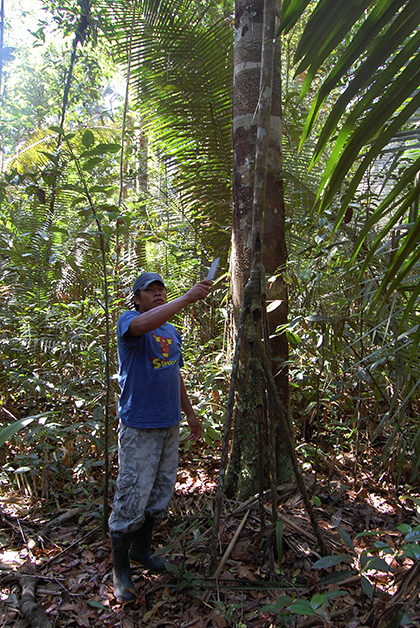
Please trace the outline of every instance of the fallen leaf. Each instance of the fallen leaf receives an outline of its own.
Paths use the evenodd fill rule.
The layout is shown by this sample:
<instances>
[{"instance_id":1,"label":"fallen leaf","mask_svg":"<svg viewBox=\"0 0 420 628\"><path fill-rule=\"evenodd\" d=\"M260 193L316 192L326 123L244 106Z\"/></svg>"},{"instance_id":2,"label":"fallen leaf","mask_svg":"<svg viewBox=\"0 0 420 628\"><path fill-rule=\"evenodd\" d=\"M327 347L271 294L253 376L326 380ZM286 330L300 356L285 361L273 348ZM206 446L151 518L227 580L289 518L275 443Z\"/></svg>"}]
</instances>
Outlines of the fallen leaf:
<instances>
[{"instance_id":1,"label":"fallen leaf","mask_svg":"<svg viewBox=\"0 0 420 628\"><path fill-rule=\"evenodd\" d=\"M87 548L85 548L84 550L83 548L82 555L83 557L90 562L94 562L95 560L95 556L92 551Z\"/></svg>"},{"instance_id":2,"label":"fallen leaf","mask_svg":"<svg viewBox=\"0 0 420 628\"><path fill-rule=\"evenodd\" d=\"M228 624L226 620L223 616L218 613L211 616L211 624L212 628L227 628Z\"/></svg>"}]
</instances>

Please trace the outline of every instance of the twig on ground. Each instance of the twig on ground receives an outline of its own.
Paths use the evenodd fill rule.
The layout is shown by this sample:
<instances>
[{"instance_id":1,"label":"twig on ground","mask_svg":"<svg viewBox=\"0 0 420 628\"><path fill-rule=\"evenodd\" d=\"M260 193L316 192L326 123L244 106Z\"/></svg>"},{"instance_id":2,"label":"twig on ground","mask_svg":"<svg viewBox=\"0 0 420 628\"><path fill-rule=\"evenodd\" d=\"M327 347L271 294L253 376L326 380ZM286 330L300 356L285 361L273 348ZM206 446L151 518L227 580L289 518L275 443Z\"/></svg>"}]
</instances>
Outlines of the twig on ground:
<instances>
[{"instance_id":1,"label":"twig on ground","mask_svg":"<svg viewBox=\"0 0 420 628\"><path fill-rule=\"evenodd\" d=\"M85 535L82 538L78 539L65 548L60 551L60 552L49 559L41 566L43 566L47 565L51 563L61 556L70 549L83 541L92 534L97 531L101 528L101 526L97 526L94 528Z\"/></svg>"},{"instance_id":2,"label":"twig on ground","mask_svg":"<svg viewBox=\"0 0 420 628\"><path fill-rule=\"evenodd\" d=\"M249 509L245 514L235 533L218 566L213 576L214 578L218 578L223 570L224 566L232 551L235 545L240 533L242 530L250 511Z\"/></svg>"}]
</instances>

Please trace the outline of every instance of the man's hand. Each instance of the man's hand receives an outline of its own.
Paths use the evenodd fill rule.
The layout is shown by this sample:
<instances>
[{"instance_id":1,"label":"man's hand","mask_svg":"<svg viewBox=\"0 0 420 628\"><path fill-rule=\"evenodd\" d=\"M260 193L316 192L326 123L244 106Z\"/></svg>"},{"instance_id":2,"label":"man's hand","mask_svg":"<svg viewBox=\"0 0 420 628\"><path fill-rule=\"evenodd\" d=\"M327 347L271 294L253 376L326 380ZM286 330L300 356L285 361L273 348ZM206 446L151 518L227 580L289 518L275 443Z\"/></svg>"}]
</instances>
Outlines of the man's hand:
<instances>
[{"instance_id":1,"label":"man's hand","mask_svg":"<svg viewBox=\"0 0 420 628\"><path fill-rule=\"evenodd\" d=\"M207 280L202 280L194 285L186 294L187 298L189 299L190 303L194 303L198 301L206 298L209 293L212 283Z\"/></svg>"},{"instance_id":2,"label":"man's hand","mask_svg":"<svg viewBox=\"0 0 420 628\"><path fill-rule=\"evenodd\" d=\"M187 418L188 423L190 428L190 433L186 440L197 442L201 438L202 430L200 421L197 418L195 414L190 414Z\"/></svg>"}]
</instances>

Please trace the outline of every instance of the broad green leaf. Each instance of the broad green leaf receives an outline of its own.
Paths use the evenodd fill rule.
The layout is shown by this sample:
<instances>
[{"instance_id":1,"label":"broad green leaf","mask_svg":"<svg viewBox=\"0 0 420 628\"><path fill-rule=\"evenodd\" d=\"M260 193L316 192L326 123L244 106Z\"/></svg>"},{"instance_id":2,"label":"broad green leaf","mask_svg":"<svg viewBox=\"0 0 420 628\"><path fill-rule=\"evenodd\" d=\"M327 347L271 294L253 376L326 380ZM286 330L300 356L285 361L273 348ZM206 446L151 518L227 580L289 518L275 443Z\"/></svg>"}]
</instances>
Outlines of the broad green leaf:
<instances>
[{"instance_id":1,"label":"broad green leaf","mask_svg":"<svg viewBox=\"0 0 420 628\"><path fill-rule=\"evenodd\" d=\"M315 610L316 610L321 607L324 606L328 605L328 601L327 594L325 593L318 593L314 595L313 595L310 601L310 606Z\"/></svg>"},{"instance_id":2,"label":"broad green leaf","mask_svg":"<svg viewBox=\"0 0 420 628\"><path fill-rule=\"evenodd\" d=\"M368 570L372 569L378 571L389 572L391 568L389 564L382 558L375 556L368 557L362 569Z\"/></svg>"},{"instance_id":3,"label":"broad green leaf","mask_svg":"<svg viewBox=\"0 0 420 628\"><path fill-rule=\"evenodd\" d=\"M83 186L81 184L73 183L66 183L61 186L63 190L67 190L76 191L80 193L84 194L85 191Z\"/></svg>"},{"instance_id":4,"label":"broad green leaf","mask_svg":"<svg viewBox=\"0 0 420 628\"><path fill-rule=\"evenodd\" d=\"M417 543L412 543L408 544L404 544L402 547L402 551L405 555L407 557L416 562L420 559L420 545Z\"/></svg>"},{"instance_id":5,"label":"broad green leaf","mask_svg":"<svg viewBox=\"0 0 420 628\"><path fill-rule=\"evenodd\" d=\"M321 584L325 585L330 584L335 584L341 582L346 579L351 577L356 574L356 570L346 569L342 569L342 570L329 573L321 580Z\"/></svg>"},{"instance_id":6,"label":"broad green leaf","mask_svg":"<svg viewBox=\"0 0 420 628\"><path fill-rule=\"evenodd\" d=\"M40 153L45 155L46 156L56 165L58 165L58 155L54 154L44 151L40 151Z\"/></svg>"},{"instance_id":7,"label":"broad green leaf","mask_svg":"<svg viewBox=\"0 0 420 628\"><path fill-rule=\"evenodd\" d=\"M122 150L121 149L121 145L116 143L100 143L95 147L98 151L99 149L104 153L108 153L112 154L117 153Z\"/></svg>"},{"instance_id":8,"label":"broad green leaf","mask_svg":"<svg viewBox=\"0 0 420 628\"><path fill-rule=\"evenodd\" d=\"M396 610L392 618L386 625L384 628L397 628L400 626L408 626L413 625L409 616L405 611L401 610Z\"/></svg>"},{"instance_id":9,"label":"broad green leaf","mask_svg":"<svg viewBox=\"0 0 420 628\"><path fill-rule=\"evenodd\" d=\"M54 173L42 173L41 175L43 180L44 180L47 185L52 186L54 183L56 178L56 174Z\"/></svg>"},{"instance_id":10,"label":"broad green leaf","mask_svg":"<svg viewBox=\"0 0 420 628\"><path fill-rule=\"evenodd\" d=\"M346 563L352 563L352 558L347 555L342 554L338 555L325 556L318 560L312 565L312 569L325 569L339 564Z\"/></svg>"},{"instance_id":11,"label":"broad green leaf","mask_svg":"<svg viewBox=\"0 0 420 628\"><path fill-rule=\"evenodd\" d=\"M315 611L312 607L310 603L305 600L298 600L287 608L287 610L294 614L301 615L316 615Z\"/></svg>"},{"instance_id":12,"label":"broad green leaf","mask_svg":"<svg viewBox=\"0 0 420 628\"><path fill-rule=\"evenodd\" d=\"M90 148L94 145L95 141L94 135L92 131L88 129L86 129L83 134L82 138L82 142L85 147L89 149Z\"/></svg>"},{"instance_id":13,"label":"broad green leaf","mask_svg":"<svg viewBox=\"0 0 420 628\"><path fill-rule=\"evenodd\" d=\"M374 591L374 587L365 576L361 576L361 587L364 592L369 598L369 599L373 599Z\"/></svg>"},{"instance_id":14,"label":"broad green leaf","mask_svg":"<svg viewBox=\"0 0 420 628\"><path fill-rule=\"evenodd\" d=\"M268 304L267 309L266 307L267 312L271 312L278 308L283 302L282 300L275 300Z\"/></svg>"},{"instance_id":15,"label":"broad green leaf","mask_svg":"<svg viewBox=\"0 0 420 628\"><path fill-rule=\"evenodd\" d=\"M95 167L103 161L101 157L94 157L90 159L89 159L82 165L82 169L88 171L92 170Z\"/></svg>"},{"instance_id":16,"label":"broad green leaf","mask_svg":"<svg viewBox=\"0 0 420 628\"><path fill-rule=\"evenodd\" d=\"M60 135L64 135L65 132L63 128L59 126L50 126L49 128L54 132Z\"/></svg>"},{"instance_id":17,"label":"broad green leaf","mask_svg":"<svg viewBox=\"0 0 420 628\"><path fill-rule=\"evenodd\" d=\"M289 343L294 350L302 341L301 337L292 331L288 329L286 329L286 336Z\"/></svg>"},{"instance_id":18,"label":"broad green leaf","mask_svg":"<svg viewBox=\"0 0 420 628\"><path fill-rule=\"evenodd\" d=\"M207 427L206 430L206 432L212 440L213 441L217 441L221 440L221 435L220 431L215 429L211 427Z\"/></svg>"},{"instance_id":19,"label":"broad green leaf","mask_svg":"<svg viewBox=\"0 0 420 628\"><path fill-rule=\"evenodd\" d=\"M91 187L90 188L90 192L99 192L104 193L106 194L111 188L112 190L111 186L107 185L95 185Z\"/></svg>"},{"instance_id":20,"label":"broad green leaf","mask_svg":"<svg viewBox=\"0 0 420 628\"><path fill-rule=\"evenodd\" d=\"M405 539L406 542L419 542L420 540L420 530L416 529L411 531L406 534Z\"/></svg>"},{"instance_id":21,"label":"broad green leaf","mask_svg":"<svg viewBox=\"0 0 420 628\"><path fill-rule=\"evenodd\" d=\"M108 608L102 604L102 603L95 600L88 600L87 602L91 607L96 608L103 610L108 610Z\"/></svg>"},{"instance_id":22,"label":"broad green leaf","mask_svg":"<svg viewBox=\"0 0 420 628\"><path fill-rule=\"evenodd\" d=\"M0 430L0 447L13 437L14 434L28 425L32 422L51 415L52 411L31 416L20 419L6 426Z\"/></svg>"},{"instance_id":23,"label":"broad green leaf","mask_svg":"<svg viewBox=\"0 0 420 628\"><path fill-rule=\"evenodd\" d=\"M121 145L114 143L98 143L94 148L84 151L81 155L82 158L100 156L98 155L113 154L119 152L121 149Z\"/></svg>"},{"instance_id":24,"label":"broad green leaf","mask_svg":"<svg viewBox=\"0 0 420 628\"><path fill-rule=\"evenodd\" d=\"M354 553L355 549L351 538L347 532L342 528L338 526L338 530L340 537Z\"/></svg>"},{"instance_id":25,"label":"broad green leaf","mask_svg":"<svg viewBox=\"0 0 420 628\"><path fill-rule=\"evenodd\" d=\"M293 601L292 597L285 595L287 596L282 596L277 599L275 604L266 605L261 608L261 612L271 612L276 613L282 611L286 607Z\"/></svg>"}]
</instances>

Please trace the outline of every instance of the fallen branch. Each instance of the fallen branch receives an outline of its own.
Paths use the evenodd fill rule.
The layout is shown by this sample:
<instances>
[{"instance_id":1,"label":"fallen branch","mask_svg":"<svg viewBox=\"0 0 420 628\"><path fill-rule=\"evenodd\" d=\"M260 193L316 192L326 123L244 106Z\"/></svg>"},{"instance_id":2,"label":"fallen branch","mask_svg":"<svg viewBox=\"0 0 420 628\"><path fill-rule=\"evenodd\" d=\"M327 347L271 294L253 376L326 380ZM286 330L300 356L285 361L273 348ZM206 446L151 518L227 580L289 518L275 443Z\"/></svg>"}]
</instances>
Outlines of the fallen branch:
<instances>
[{"instance_id":1,"label":"fallen branch","mask_svg":"<svg viewBox=\"0 0 420 628\"><path fill-rule=\"evenodd\" d=\"M50 530L54 527L58 527L65 523L66 523L79 515L86 510L85 506L80 506L69 510L65 512L59 516L51 520L45 524L40 532L40 536L47 535Z\"/></svg>"},{"instance_id":2,"label":"fallen branch","mask_svg":"<svg viewBox=\"0 0 420 628\"><path fill-rule=\"evenodd\" d=\"M28 621L33 628L53 628L45 612L35 601L35 591L37 582L37 578L33 576L23 576L20 581L22 592L20 608L22 614Z\"/></svg>"}]
</instances>

